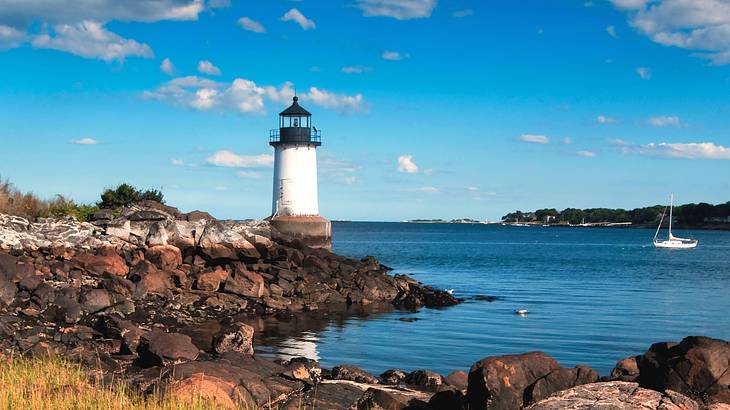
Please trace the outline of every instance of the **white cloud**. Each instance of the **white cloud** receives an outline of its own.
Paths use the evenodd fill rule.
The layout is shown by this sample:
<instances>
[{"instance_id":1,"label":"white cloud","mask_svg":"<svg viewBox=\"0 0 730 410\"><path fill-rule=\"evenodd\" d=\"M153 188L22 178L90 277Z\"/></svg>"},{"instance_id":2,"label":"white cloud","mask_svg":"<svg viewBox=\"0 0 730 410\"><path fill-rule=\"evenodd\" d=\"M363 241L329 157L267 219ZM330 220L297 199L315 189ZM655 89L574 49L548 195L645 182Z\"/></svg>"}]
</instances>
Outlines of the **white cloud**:
<instances>
[{"instance_id":1,"label":"white cloud","mask_svg":"<svg viewBox=\"0 0 730 410\"><path fill-rule=\"evenodd\" d=\"M609 25L606 27L606 31L611 37L616 38L617 38L617 36L615 26L611 25Z\"/></svg>"},{"instance_id":2,"label":"white cloud","mask_svg":"<svg viewBox=\"0 0 730 410\"><path fill-rule=\"evenodd\" d=\"M622 139L616 138L612 139L609 139L608 142L610 145L619 146L625 146L630 145L628 142Z\"/></svg>"},{"instance_id":3,"label":"white cloud","mask_svg":"<svg viewBox=\"0 0 730 410\"><path fill-rule=\"evenodd\" d=\"M675 116L656 116L658 117L653 117L648 120L648 123L653 126L658 127L677 126L681 126L681 121L679 117Z\"/></svg>"},{"instance_id":4,"label":"white cloud","mask_svg":"<svg viewBox=\"0 0 730 410\"><path fill-rule=\"evenodd\" d=\"M216 191L220 192L227 191L228 189L228 187L224 186L217 186L213 189Z\"/></svg>"},{"instance_id":5,"label":"white cloud","mask_svg":"<svg viewBox=\"0 0 730 410\"><path fill-rule=\"evenodd\" d=\"M651 79L652 73L650 68L644 67L638 67L636 70L637 73L642 80L647 80Z\"/></svg>"},{"instance_id":6,"label":"white cloud","mask_svg":"<svg viewBox=\"0 0 730 410\"><path fill-rule=\"evenodd\" d=\"M263 174L259 172L247 171L240 171L236 172L236 177L247 179L261 179L265 176Z\"/></svg>"},{"instance_id":7,"label":"white cloud","mask_svg":"<svg viewBox=\"0 0 730 410\"><path fill-rule=\"evenodd\" d=\"M184 160L180 159L172 159L171 162L172 165L177 166L184 166L185 164Z\"/></svg>"},{"instance_id":8,"label":"white cloud","mask_svg":"<svg viewBox=\"0 0 730 410\"><path fill-rule=\"evenodd\" d=\"M238 21L239 25L246 30L251 31L257 33L265 33L266 31L265 27L261 23L254 20L248 17L241 17Z\"/></svg>"},{"instance_id":9,"label":"white cloud","mask_svg":"<svg viewBox=\"0 0 730 410\"><path fill-rule=\"evenodd\" d=\"M206 74L218 76L221 75L221 70L208 60L202 60L198 62L197 70L200 72Z\"/></svg>"},{"instance_id":10,"label":"white cloud","mask_svg":"<svg viewBox=\"0 0 730 410\"><path fill-rule=\"evenodd\" d=\"M243 113L265 113L266 101L281 104L289 103L294 95L293 84L289 81L280 86L261 86L250 80L237 78L231 83L220 82L195 76L174 78L154 90L143 92L143 98L154 99L177 105L204 111L217 108L223 110L231 110ZM345 95L332 92L313 86L307 92L299 94L300 100L342 113L352 113L366 110L363 94Z\"/></svg>"},{"instance_id":11,"label":"white cloud","mask_svg":"<svg viewBox=\"0 0 730 410\"><path fill-rule=\"evenodd\" d=\"M63 51L86 58L97 58L108 62L113 61L124 61L126 57L133 56L148 58L152 58L154 54L149 46L130 39L126 39L105 29L103 25L91 20L71 25L67 24L55 25L53 34L43 34L33 37L31 42L34 47Z\"/></svg>"},{"instance_id":12,"label":"white cloud","mask_svg":"<svg viewBox=\"0 0 730 410\"><path fill-rule=\"evenodd\" d=\"M162 62L160 66L160 70L164 73L170 75L174 75L176 70L173 64L169 58L165 58Z\"/></svg>"},{"instance_id":13,"label":"white cloud","mask_svg":"<svg viewBox=\"0 0 730 410\"><path fill-rule=\"evenodd\" d=\"M315 29L316 25L314 21L309 19L302 14L298 9L292 8L281 17L281 21L293 21L297 23L304 30Z\"/></svg>"},{"instance_id":14,"label":"white cloud","mask_svg":"<svg viewBox=\"0 0 730 410\"><path fill-rule=\"evenodd\" d=\"M318 169L321 176L329 181L351 185L357 182L358 178L355 174L360 167L350 160L325 154L318 159Z\"/></svg>"},{"instance_id":15,"label":"white cloud","mask_svg":"<svg viewBox=\"0 0 730 410\"><path fill-rule=\"evenodd\" d=\"M342 72L346 74L359 74L369 72L373 70L371 69L373 68L359 65L354 65L356 66L347 66L342 68L341 71Z\"/></svg>"},{"instance_id":16,"label":"white cloud","mask_svg":"<svg viewBox=\"0 0 730 410\"><path fill-rule=\"evenodd\" d=\"M566 137L562 139L559 141L563 144L568 145L572 144L573 141L572 140L570 137Z\"/></svg>"},{"instance_id":17,"label":"white cloud","mask_svg":"<svg viewBox=\"0 0 730 410\"><path fill-rule=\"evenodd\" d=\"M595 152L587 150L581 150L576 152L576 155L587 158L592 158L596 156L597 155Z\"/></svg>"},{"instance_id":18,"label":"white cloud","mask_svg":"<svg viewBox=\"0 0 730 410\"><path fill-rule=\"evenodd\" d=\"M73 144L80 145L96 145L99 143L97 139L90 138L86 137L88 138L83 138L71 140L72 145Z\"/></svg>"},{"instance_id":19,"label":"white cloud","mask_svg":"<svg viewBox=\"0 0 730 410\"><path fill-rule=\"evenodd\" d=\"M462 18L470 16L472 16L474 13L472 9L465 9L461 10L453 11L452 16L458 18Z\"/></svg>"},{"instance_id":20,"label":"white cloud","mask_svg":"<svg viewBox=\"0 0 730 410\"><path fill-rule=\"evenodd\" d=\"M301 99L304 101L311 101L316 104L342 113L347 113L358 112L364 110L363 96L359 93L353 96L343 95L334 93L311 86L307 94L302 94Z\"/></svg>"},{"instance_id":21,"label":"white cloud","mask_svg":"<svg viewBox=\"0 0 730 410\"><path fill-rule=\"evenodd\" d=\"M439 189L435 187L431 186L427 186L425 187L417 188L414 190L418 192L429 193L438 193L439 191Z\"/></svg>"},{"instance_id":22,"label":"white cloud","mask_svg":"<svg viewBox=\"0 0 730 410\"><path fill-rule=\"evenodd\" d=\"M641 33L645 35L658 44L696 51L694 55L705 58L710 60L712 64L721 65L730 63L730 1L724 0L659 0L647 1L613 0L614 5L629 10L629 23Z\"/></svg>"},{"instance_id":23,"label":"white cloud","mask_svg":"<svg viewBox=\"0 0 730 410\"><path fill-rule=\"evenodd\" d=\"M273 156L269 154L253 155L240 155L228 150L221 150L217 151L207 159L207 163L212 165L224 167L248 168L265 167L272 166L274 160Z\"/></svg>"},{"instance_id":24,"label":"white cloud","mask_svg":"<svg viewBox=\"0 0 730 410\"><path fill-rule=\"evenodd\" d=\"M420 18L427 18L431 16L433 10L436 6L438 0L357 0L357 5L363 12L364 16L378 16L391 17L400 20L404 20Z\"/></svg>"},{"instance_id":25,"label":"white cloud","mask_svg":"<svg viewBox=\"0 0 730 410\"><path fill-rule=\"evenodd\" d=\"M466 187L466 190L470 192L479 192L481 188L473 186L468 186L470 187Z\"/></svg>"},{"instance_id":26,"label":"white cloud","mask_svg":"<svg viewBox=\"0 0 730 410\"><path fill-rule=\"evenodd\" d=\"M600 115L596 118L597 123L605 125L606 124L611 124L619 122L616 118L608 116Z\"/></svg>"},{"instance_id":27,"label":"white cloud","mask_svg":"<svg viewBox=\"0 0 730 410\"><path fill-rule=\"evenodd\" d=\"M401 54L400 52L394 51L385 51L382 53L382 57L384 60L393 61L397 61L402 60L409 57L409 55L407 54Z\"/></svg>"},{"instance_id":28,"label":"white cloud","mask_svg":"<svg viewBox=\"0 0 730 410\"><path fill-rule=\"evenodd\" d=\"M164 20L195 20L205 8L203 0L147 0L125 1L109 0L75 1L71 2L42 0L0 0L0 49L16 47L28 41L37 48L48 48L71 53L86 58L97 58L106 61L123 61L127 57L153 57L153 52L149 46L132 39L127 39L105 29L105 24L111 21L144 22L152 22ZM40 23L41 34L31 36L28 32L32 25Z\"/></svg>"},{"instance_id":29,"label":"white cloud","mask_svg":"<svg viewBox=\"0 0 730 410\"><path fill-rule=\"evenodd\" d=\"M630 10L642 8L650 0L611 0L613 4L620 8L624 9L628 9Z\"/></svg>"},{"instance_id":30,"label":"white cloud","mask_svg":"<svg viewBox=\"0 0 730 410\"><path fill-rule=\"evenodd\" d=\"M527 134L523 134L516 138L520 141L531 143L544 144L548 144L550 141L548 137L543 135Z\"/></svg>"},{"instance_id":31,"label":"white cloud","mask_svg":"<svg viewBox=\"0 0 730 410\"><path fill-rule=\"evenodd\" d=\"M12 27L0 24L0 50L18 47L19 46L26 41L27 35L23 32Z\"/></svg>"},{"instance_id":32,"label":"white cloud","mask_svg":"<svg viewBox=\"0 0 730 410\"><path fill-rule=\"evenodd\" d=\"M400 172L411 173L418 173L418 167L413 160L413 155L402 155L398 157L398 166L397 170Z\"/></svg>"},{"instance_id":33,"label":"white cloud","mask_svg":"<svg viewBox=\"0 0 730 410\"><path fill-rule=\"evenodd\" d=\"M696 143L666 143L653 143L637 146L628 146L623 148L624 153L633 153L641 155L668 158L697 159L726 160L730 160L730 148L715 144L710 142Z\"/></svg>"}]
</instances>

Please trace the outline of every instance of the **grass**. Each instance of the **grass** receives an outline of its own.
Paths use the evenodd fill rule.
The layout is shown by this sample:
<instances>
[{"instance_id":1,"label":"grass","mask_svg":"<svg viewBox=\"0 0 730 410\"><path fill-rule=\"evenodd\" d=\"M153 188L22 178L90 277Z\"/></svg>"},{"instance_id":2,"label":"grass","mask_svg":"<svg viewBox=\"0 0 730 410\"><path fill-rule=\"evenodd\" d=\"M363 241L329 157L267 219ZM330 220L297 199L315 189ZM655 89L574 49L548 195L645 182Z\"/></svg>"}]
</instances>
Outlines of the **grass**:
<instances>
[{"instance_id":1,"label":"grass","mask_svg":"<svg viewBox=\"0 0 730 410\"><path fill-rule=\"evenodd\" d=\"M80 365L57 357L29 359L23 357L16 356L0 358L0 409L18 409L61 410L70 409L87 410L98 409L121 410L204 410L221 408L216 403L199 395L185 398L155 394L146 397L122 383L103 383L91 380Z\"/></svg>"}]
</instances>

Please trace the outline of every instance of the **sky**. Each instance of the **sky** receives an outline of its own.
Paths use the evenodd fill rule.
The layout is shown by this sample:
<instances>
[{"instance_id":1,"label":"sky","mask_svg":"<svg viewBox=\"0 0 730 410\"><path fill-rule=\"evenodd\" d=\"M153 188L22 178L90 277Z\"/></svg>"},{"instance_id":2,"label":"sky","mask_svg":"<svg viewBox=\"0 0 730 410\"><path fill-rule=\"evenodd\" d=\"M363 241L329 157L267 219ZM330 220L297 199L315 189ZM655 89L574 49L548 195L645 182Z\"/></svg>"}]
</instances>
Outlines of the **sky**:
<instances>
[{"instance_id":1,"label":"sky","mask_svg":"<svg viewBox=\"0 0 730 410\"><path fill-rule=\"evenodd\" d=\"M318 151L320 214L332 219L391 221L419 218L470 218L494 220L515 209L610 207L631 208L666 203L671 192L679 203L698 202L720 203L730 200L730 0L493 1L477 0L229 0L76 0L0 0L0 174L21 188L49 198L58 193L81 202L95 202L103 189L122 182L163 190L167 202L185 211L203 209L220 218L263 218L270 214L273 158L267 135L296 91L323 137Z\"/></svg>"}]
</instances>

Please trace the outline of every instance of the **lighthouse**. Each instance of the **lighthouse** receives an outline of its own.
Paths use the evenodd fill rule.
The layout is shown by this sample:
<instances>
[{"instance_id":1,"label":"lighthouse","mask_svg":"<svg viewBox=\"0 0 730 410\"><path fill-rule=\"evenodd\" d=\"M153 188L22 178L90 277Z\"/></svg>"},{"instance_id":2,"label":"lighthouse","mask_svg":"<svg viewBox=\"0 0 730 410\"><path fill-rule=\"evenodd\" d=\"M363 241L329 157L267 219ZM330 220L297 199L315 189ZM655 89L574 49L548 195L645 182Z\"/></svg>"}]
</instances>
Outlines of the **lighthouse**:
<instances>
[{"instance_id":1,"label":"lighthouse","mask_svg":"<svg viewBox=\"0 0 730 410\"><path fill-rule=\"evenodd\" d=\"M283 234L303 240L308 246L331 248L331 222L319 215L316 149L321 146L321 131L312 124L312 114L298 104L298 96L294 96L292 104L279 114L279 128L270 130L269 144L274 148L274 162L272 208L272 213L269 220L273 227Z\"/></svg>"}]
</instances>

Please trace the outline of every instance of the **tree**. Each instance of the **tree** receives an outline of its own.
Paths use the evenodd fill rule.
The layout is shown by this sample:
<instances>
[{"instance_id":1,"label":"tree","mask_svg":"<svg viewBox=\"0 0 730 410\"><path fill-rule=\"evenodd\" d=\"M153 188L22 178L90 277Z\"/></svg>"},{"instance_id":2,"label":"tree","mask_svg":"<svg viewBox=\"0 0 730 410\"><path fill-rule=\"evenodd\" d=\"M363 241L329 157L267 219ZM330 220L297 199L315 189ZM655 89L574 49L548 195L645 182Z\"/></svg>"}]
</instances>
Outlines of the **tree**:
<instances>
[{"instance_id":1,"label":"tree","mask_svg":"<svg viewBox=\"0 0 730 410\"><path fill-rule=\"evenodd\" d=\"M164 194L159 190L151 189L142 191L126 183L122 183L113 189L109 188L103 191L101 195L101 200L98 204L99 208L114 209L131 205L134 203L141 200L149 200L161 203L164 203Z\"/></svg>"}]
</instances>

